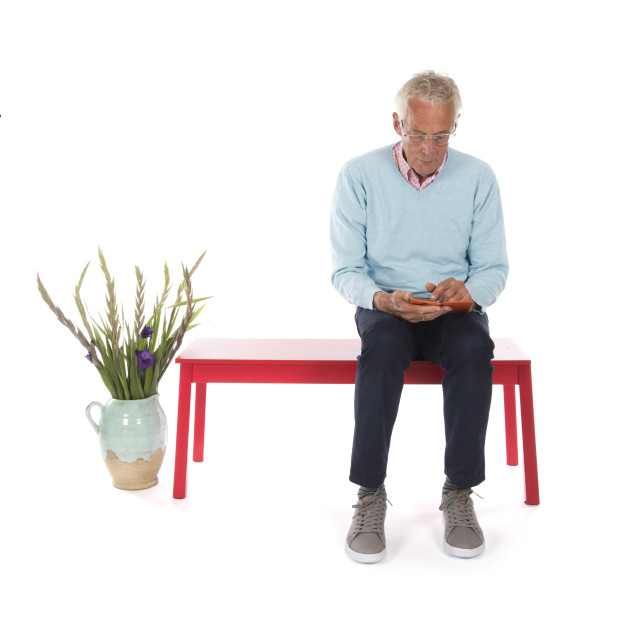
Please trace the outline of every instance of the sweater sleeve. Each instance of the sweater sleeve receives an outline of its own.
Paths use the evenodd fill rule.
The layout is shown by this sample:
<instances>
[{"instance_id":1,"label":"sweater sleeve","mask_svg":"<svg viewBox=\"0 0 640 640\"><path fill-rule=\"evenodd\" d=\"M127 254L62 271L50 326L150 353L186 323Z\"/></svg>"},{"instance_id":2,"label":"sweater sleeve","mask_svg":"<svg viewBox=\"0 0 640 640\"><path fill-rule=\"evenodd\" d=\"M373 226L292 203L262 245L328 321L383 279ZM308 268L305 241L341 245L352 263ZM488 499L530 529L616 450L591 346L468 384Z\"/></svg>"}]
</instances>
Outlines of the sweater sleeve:
<instances>
[{"instance_id":1,"label":"sweater sleeve","mask_svg":"<svg viewBox=\"0 0 640 640\"><path fill-rule=\"evenodd\" d=\"M482 311L495 302L505 286L509 268L508 264L503 216L499 188L493 173L488 167L478 185L475 196L472 226L468 249L469 273L466 286L473 299Z\"/></svg>"},{"instance_id":2,"label":"sweater sleeve","mask_svg":"<svg viewBox=\"0 0 640 640\"><path fill-rule=\"evenodd\" d=\"M366 226L367 222L366 203L366 194L364 186L353 178L348 167L344 167L339 175L332 202L330 225L330 235L332 255L332 284L342 296L350 302L364 308L372 309L374 293L381 290L366 272L366 257L367 247Z\"/></svg>"}]
</instances>

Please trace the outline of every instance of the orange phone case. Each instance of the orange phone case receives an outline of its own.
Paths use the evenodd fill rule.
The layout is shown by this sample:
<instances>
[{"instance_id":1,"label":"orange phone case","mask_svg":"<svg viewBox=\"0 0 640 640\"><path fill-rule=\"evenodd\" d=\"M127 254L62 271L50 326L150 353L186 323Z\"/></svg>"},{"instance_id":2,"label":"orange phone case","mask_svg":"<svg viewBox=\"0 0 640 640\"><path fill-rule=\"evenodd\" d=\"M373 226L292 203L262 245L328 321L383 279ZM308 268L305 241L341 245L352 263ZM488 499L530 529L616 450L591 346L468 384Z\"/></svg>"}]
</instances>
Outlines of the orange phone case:
<instances>
[{"instance_id":1,"label":"orange phone case","mask_svg":"<svg viewBox=\"0 0 640 640\"><path fill-rule=\"evenodd\" d=\"M452 313L457 313L459 314L466 313L473 307L474 303L473 301L463 301L443 303L434 301L415 298L409 300L410 304L436 306L447 306L452 308Z\"/></svg>"}]
</instances>

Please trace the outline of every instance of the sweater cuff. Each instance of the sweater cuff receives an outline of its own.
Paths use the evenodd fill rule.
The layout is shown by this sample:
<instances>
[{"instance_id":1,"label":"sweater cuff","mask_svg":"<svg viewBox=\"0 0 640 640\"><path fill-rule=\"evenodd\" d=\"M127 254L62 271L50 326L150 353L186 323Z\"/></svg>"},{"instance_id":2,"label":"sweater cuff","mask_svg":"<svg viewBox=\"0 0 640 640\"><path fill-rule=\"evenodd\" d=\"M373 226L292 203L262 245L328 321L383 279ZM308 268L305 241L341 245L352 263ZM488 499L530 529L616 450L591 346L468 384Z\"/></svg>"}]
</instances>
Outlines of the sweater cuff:
<instances>
[{"instance_id":1,"label":"sweater cuff","mask_svg":"<svg viewBox=\"0 0 640 640\"><path fill-rule=\"evenodd\" d=\"M377 292L382 291L381 289L374 285L375 286L367 287L363 293L362 298L359 302L359 306L370 310L374 310L373 300L374 296Z\"/></svg>"}]
</instances>

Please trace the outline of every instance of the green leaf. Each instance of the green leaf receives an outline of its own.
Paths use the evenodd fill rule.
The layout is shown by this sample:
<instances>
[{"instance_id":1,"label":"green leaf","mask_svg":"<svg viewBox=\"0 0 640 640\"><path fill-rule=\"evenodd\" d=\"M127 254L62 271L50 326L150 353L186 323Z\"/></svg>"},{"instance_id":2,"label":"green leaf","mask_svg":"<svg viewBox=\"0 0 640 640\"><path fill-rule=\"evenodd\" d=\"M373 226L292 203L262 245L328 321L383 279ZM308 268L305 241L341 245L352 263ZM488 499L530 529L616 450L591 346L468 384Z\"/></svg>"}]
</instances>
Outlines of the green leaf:
<instances>
[{"instance_id":1,"label":"green leaf","mask_svg":"<svg viewBox=\"0 0 640 640\"><path fill-rule=\"evenodd\" d=\"M183 306L187 304L187 301L182 301L167 307L167 309L170 309ZM191 300L193 301L191 302L196 303L208 300L213 298L215 296L209 296L207 297L199 298Z\"/></svg>"},{"instance_id":2,"label":"green leaf","mask_svg":"<svg viewBox=\"0 0 640 640\"><path fill-rule=\"evenodd\" d=\"M132 351L129 357L130 385L131 395L132 399L140 399L144 398L144 392L139 373L137 369L137 359L134 352Z\"/></svg>"},{"instance_id":3,"label":"green leaf","mask_svg":"<svg viewBox=\"0 0 640 640\"><path fill-rule=\"evenodd\" d=\"M197 317L201 312L204 308L205 306L204 304L201 306L196 310L194 312L191 318L189 326L191 326L191 324Z\"/></svg>"},{"instance_id":4,"label":"green leaf","mask_svg":"<svg viewBox=\"0 0 640 640\"><path fill-rule=\"evenodd\" d=\"M104 384L107 388L109 392L114 399L118 399L118 395L116 389L107 375L104 371L98 370L100 376Z\"/></svg>"},{"instance_id":5,"label":"green leaf","mask_svg":"<svg viewBox=\"0 0 640 640\"><path fill-rule=\"evenodd\" d=\"M144 383L144 393L145 397L149 397L154 394L151 393L153 386L153 369L158 365L152 365L146 369L144 374L145 378Z\"/></svg>"}]
</instances>

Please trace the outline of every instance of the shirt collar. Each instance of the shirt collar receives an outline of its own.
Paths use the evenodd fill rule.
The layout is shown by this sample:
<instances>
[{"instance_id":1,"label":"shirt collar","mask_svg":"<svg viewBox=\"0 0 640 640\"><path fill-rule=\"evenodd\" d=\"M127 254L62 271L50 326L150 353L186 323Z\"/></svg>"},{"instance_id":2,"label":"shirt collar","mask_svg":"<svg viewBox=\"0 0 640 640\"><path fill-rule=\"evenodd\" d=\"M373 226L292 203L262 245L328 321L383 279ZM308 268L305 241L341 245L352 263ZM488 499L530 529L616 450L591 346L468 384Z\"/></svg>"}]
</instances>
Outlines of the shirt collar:
<instances>
[{"instance_id":1,"label":"shirt collar","mask_svg":"<svg viewBox=\"0 0 640 640\"><path fill-rule=\"evenodd\" d=\"M400 142L392 148L392 150L394 161L400 172L411 186L418 190L422 190L432 183L440 173L446 162L448 157L448 150L443 161L443 162L439 168L421 184L418 175L409 165L403 155L401 142Z\"/></svg>"}]
</instances>

